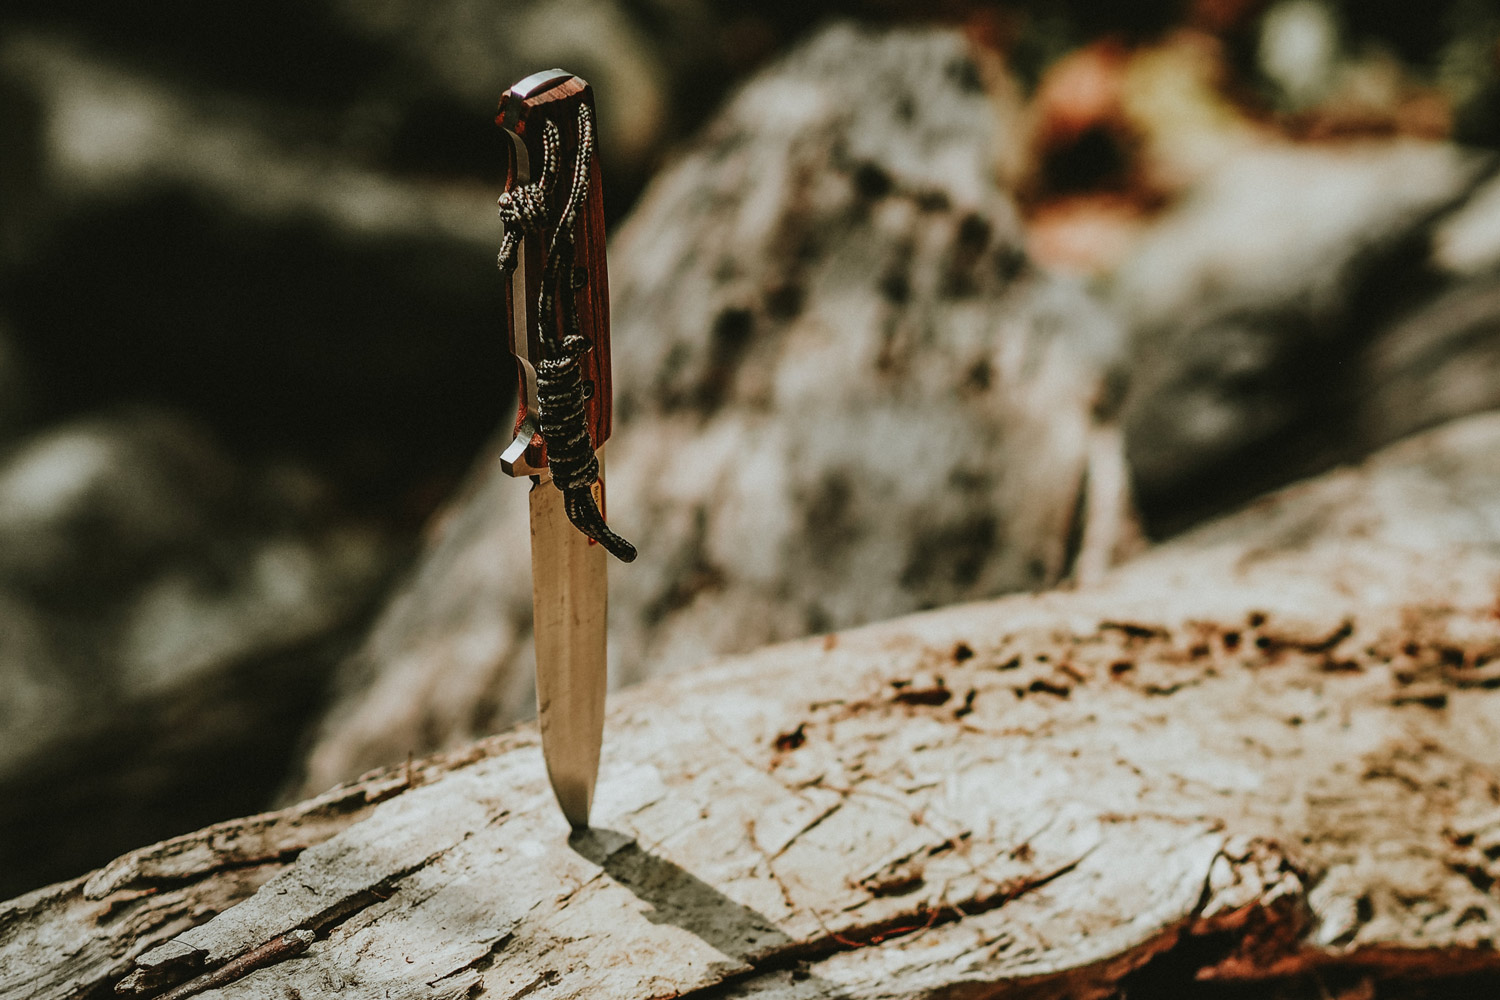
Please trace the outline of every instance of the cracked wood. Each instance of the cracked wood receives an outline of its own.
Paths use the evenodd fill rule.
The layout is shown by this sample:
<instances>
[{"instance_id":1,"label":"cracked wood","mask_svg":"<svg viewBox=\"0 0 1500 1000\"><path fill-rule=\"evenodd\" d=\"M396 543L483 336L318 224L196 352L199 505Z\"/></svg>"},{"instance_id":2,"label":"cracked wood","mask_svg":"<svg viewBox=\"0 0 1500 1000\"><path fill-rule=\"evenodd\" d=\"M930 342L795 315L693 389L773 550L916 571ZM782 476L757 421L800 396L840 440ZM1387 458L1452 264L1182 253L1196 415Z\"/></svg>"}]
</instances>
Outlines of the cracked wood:
<instances>
[{"instance_id":1,"label":"cracked wood","mask_svg":"<svg viewBox=\"0 0 1500 1000\"><path fill-rule=\"evenodd\" d=\"M1293 488L1143 557L1090 590L973 604L758 652L624 694L609 720L594 831L573 838L551 803L535 735L525 728L457 753L377 774L306 805L140 850L93 876L27 895L0 908L0 999L99 996L134 973L149 997L222 968L248 972L195 995L214 999L299 996L787 998L1004 995L1009 989L1107 995L1133 969L1192 937L1214 942L1197 975L1232 980L1338 966L1411 977L1500 968L1495 946L1500 917L1500 687L1490 681L1500 648L1500 416L1461 421L1388 450L1366 464ZM246 956L299 931L316 937L304 952L255 968Z\"/></svg>"}]
</instances>

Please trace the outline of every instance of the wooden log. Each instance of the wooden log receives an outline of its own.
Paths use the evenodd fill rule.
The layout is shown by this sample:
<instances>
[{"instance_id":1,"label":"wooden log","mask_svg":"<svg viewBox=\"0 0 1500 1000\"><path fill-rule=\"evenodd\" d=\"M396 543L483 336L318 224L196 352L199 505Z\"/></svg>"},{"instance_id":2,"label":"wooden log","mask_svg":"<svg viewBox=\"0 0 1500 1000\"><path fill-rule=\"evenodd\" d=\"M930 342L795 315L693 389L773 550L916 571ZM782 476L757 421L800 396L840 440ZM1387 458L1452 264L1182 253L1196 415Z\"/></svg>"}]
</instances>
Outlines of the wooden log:
<instances>
[{"instance_id":1,"label":"wooden log","mask_svg":"<svg viewBox=\"0 0 1500 1000\"><path fill-rule=\"evenodd\" d=\"M1499 969L1500 777L1500 414L1469 419L1394 447L1365 464L1290 489L1137 560L1096 588L966 605L764 650L625 692L611 710L593 831L573 837L551 799L535 734L528 726L454 753L379 772L290 809L224 824L132 853L88 876L22 897L0 908L0 999L126 995L174 997L828 997L1107 996L1163 952L1189 956L1188 978L1235 982L1316 970L1412 978Z\"/></svg>"}]
</instances>

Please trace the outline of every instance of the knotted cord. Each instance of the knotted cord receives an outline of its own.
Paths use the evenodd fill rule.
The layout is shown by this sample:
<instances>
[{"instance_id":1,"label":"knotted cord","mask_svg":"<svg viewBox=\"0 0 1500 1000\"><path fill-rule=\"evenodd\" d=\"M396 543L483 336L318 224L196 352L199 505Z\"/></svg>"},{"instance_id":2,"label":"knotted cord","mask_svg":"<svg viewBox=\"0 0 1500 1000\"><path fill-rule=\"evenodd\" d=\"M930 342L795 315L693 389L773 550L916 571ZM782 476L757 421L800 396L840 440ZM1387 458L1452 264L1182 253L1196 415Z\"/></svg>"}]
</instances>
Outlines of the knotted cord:
<instances>
[{"instance_id":1,"label":"knotted cord","mask_svg":"<svg viewBox=\"0 0 1500 1000\"><path fill-rule=\"evenodd\" d=\"M636 548L608 527L591 490L599 478L598 462L588 428L585 402L593 395L594 385L582 376L581 358L592 346L582 332L577 305L578 292L587 284L587 269L576 265L576 222L587 197L594 149L593 122L587 105L579 105L576 152L568 195L558 212L541 277L537 305L542 359L536 363L539 421L553 479L562 494L566 514L575 527L625 563L636 559ZM543 163L540 177L532 184L518 186L499 196L499 213L507 228L497 261L503 273L513 269L521 235L538 233L546 222L559 169L560 138L556 124L548 120L543 131Z\"/></svg>"},{"instance_id":2,"label":"knotted cord","mask_svg":"<svg viewBox=\"0 0 1500 1000\"><path fill-rule=\"evenodd\" d=\"M537 180L529 184L515 186L503 192L497 199L498 214L505 227L497 260L500 271L508 275L516 266L516 254L523 236L538 233L546 221L546 212L552 198L558 171L559 152L561 143L559 130L553 121L547 120L544 125L542 141L543 159L541 174Z\"/></svg>"}]
</instances>

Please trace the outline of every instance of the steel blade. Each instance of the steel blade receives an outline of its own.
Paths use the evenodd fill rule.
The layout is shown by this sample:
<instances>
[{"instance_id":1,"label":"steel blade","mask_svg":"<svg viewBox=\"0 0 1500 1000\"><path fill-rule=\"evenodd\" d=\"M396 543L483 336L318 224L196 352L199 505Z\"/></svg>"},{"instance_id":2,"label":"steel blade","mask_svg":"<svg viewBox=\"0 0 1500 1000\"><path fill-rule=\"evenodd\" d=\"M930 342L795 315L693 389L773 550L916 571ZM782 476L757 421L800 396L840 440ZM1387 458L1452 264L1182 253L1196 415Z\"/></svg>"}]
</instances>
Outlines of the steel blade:
<instances>
[{"instance_id":1,"label":"steel blade","mask_svg":"<svg viewBox=\"0 0 1500 1000\"><path fill-rule=\"evenodd\" d=\"M586 829L600 756L607 679L606 662L607 573L605 549L582 534L567 519L560 492L547 475L531 489L530 500L537 694L540 729L549 777L564 815L575 828ZM598 499L603 507L603 478L601 470Z\"/></svg>"}]
</instances>

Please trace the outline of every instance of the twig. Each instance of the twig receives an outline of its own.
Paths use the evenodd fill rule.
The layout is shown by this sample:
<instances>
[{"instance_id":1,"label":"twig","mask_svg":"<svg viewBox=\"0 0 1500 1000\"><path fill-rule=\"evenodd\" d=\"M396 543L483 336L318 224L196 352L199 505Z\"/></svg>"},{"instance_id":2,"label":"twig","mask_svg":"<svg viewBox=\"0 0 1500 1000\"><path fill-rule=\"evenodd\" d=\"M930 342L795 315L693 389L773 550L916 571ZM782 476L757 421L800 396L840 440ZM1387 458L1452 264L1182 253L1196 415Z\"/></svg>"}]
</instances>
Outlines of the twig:
<instances>
[{"instance_id":1,"label":"twig","mask_svg":"<svg viewBox=\"0 0 1500 1000\"><path fill-rule=\"evenodd\" d=\"M230 984L260 968L300 954L310 946L317 936L312 930L296 929L279 936L227 962L223 965L201 976L182 984L162 995L156 1000L182 1000L195 994Z\"/></svg>"}]
</instances>

